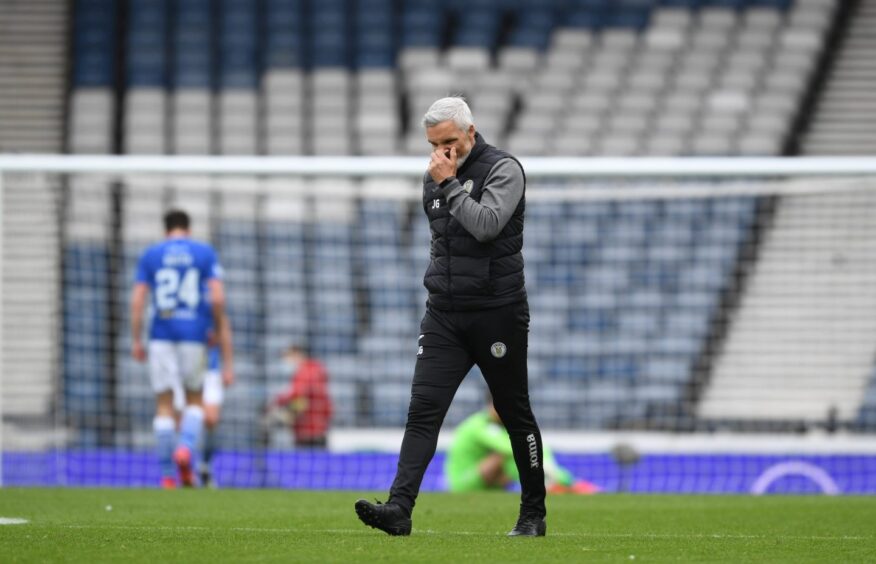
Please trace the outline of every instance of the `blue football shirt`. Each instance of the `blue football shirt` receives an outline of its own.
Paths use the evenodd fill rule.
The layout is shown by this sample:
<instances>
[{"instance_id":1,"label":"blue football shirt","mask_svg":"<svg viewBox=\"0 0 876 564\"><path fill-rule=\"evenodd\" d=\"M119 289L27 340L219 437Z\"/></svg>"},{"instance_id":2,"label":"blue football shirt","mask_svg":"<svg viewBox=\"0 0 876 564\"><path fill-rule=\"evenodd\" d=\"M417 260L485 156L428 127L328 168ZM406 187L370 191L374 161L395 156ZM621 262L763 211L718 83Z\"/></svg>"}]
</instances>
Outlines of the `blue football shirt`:
<instances>
[{"instance_id":1,"label":"blue football shirt","mask_svg":"<svg viewBox=\"0 0 876 564\"><path fill-rule=\"evenodd\" d=\"M139 259L135 282L148 284L151 292L152 318L150 339L178 342L206 342L212 319L207 302L207 281L222 278L222 268L213 248L208 244L185 238L172 238L149 247Z\"/></svg>"}]
</instances>

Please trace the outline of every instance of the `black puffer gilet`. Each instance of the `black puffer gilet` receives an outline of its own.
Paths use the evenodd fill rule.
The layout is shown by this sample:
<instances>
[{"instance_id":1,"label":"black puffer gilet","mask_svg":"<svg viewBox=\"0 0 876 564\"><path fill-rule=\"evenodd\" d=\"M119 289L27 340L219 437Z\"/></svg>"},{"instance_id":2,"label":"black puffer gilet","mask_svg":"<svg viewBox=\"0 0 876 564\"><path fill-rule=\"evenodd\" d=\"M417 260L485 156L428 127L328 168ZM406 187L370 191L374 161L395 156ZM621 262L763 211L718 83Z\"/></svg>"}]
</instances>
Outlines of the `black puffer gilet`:
<instances>
[{"instance_id":1,"label":"black puffer gilet","mask_svg":"<svg viewBox=\"0 0 876 564\"><path fill-rule=\"evenodd\" d=\"M429 292L429 305L440 310L459 311L494 308L526 300L523 259L522 254L525 201L525 190L512 216L496 238L488 242L478 242L449 212L449 207L440 189L427 173L424 180L423 205L429 220L432 238L430 263L424 277L424 284ZM495 164L505 158L514 158L509 154L486 143L480 134L476 134L476 141L469 156L457 172L456 178L464 186L471 180L470 197L479 203L483 190L484 182Z\"/></svg>"}]
</instances>

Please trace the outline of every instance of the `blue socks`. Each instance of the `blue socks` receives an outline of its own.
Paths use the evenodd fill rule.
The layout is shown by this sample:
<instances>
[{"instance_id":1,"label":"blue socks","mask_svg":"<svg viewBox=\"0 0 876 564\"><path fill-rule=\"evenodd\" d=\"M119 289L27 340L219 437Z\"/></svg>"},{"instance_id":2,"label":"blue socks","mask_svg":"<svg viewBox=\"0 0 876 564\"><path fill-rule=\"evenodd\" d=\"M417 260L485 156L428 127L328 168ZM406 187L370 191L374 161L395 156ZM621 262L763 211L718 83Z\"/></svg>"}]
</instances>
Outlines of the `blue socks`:
<instances>
[{"instance_id":1,"label":"blue socks","mask_svg":"<svg viewBox=\"0 0 876 564\"><path fill-rule=\"evenodd\" d=\"M184 409L180 427L180 431L179 444L188 448L193 455L193 460L197 461L198 457L194 457L196 453L204 426L204 414L203 410L200 406L190 405Z\"/></svg>"},{"instance_id":2,"label":"blue socks","mask_svg":"<svg viewBox=\"0 0 876 564\"><path fill-rule=\"evenodd\" d=\"M153 426L156 440L159 463L162 478L172 478L176 476L176 470L172 458L176 440L175 423L174 418L167 416L156 416L153 421Z\"/></svg>"}]
</instances>

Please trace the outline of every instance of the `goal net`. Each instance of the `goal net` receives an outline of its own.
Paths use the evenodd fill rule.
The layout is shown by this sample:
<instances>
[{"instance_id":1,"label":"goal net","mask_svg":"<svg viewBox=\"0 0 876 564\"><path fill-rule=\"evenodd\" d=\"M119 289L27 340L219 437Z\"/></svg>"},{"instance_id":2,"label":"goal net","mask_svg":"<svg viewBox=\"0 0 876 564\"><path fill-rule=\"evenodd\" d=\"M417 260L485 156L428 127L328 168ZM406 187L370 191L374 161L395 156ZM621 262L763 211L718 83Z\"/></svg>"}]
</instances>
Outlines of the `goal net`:
<instances>
[{"instance_id":1,"label":"goal net","mask_svg":"<svg viewBox=\"0 0 876 564\"><path fill-rule=\"evenodd\" d=\"M222 487L386 489L391 481L408 405L419 324L427 301L421 278L428 260L430 234L421 203L422 159L135 159L9 158L2 161L2 476L4 485L158 485L152 426L154 403L146 367L130 357L129 298L137 259L146 246L163 238L161 216L170 208L183 208L193 218L193 236L215 245L225 270L229 313L234 332L236 383L227 389L216 437L215 480ZM531 315L529 350L530 396L540 425L560 464L605 491L876 493L876 167L859 160L591 160L534 159L525 161L528 174L524 254ZM295 449L288 414L267 408L291 383L283 352L292 344L304 345L327 368L333 413L327 449ZM455 395L423 490L443 490L442 460L456 424L484 407L485 386L475 367Z\"/></svg>"}]
</instances>

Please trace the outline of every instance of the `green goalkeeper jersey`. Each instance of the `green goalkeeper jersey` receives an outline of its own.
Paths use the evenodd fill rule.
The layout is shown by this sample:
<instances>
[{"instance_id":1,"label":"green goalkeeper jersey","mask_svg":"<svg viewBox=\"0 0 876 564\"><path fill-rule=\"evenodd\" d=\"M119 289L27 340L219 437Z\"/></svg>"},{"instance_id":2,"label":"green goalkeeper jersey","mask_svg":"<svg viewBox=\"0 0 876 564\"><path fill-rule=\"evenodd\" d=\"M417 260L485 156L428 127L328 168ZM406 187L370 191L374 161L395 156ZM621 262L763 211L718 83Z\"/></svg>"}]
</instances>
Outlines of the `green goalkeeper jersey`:
<instances>
[{"instance_id":1,"label":"green goalkeeper jersey","mask_svg":"<svg viewBox=\"0 0 876 564\"><path fill-rule=\"evenodd\" d=\"M456 429L445 460L445 473L450 491L475 491L489 488L480 476L479 464L490 454L499 453L505 458L504 471L511 479L518 480L519 476L514 461L510 438L504 426L492 420L487 411L480 411L468 417ZM574 480L571 474L557 464L550 449L544 444L544 465L546 480L569 486Z\"/></svg>"}]
</instances>

